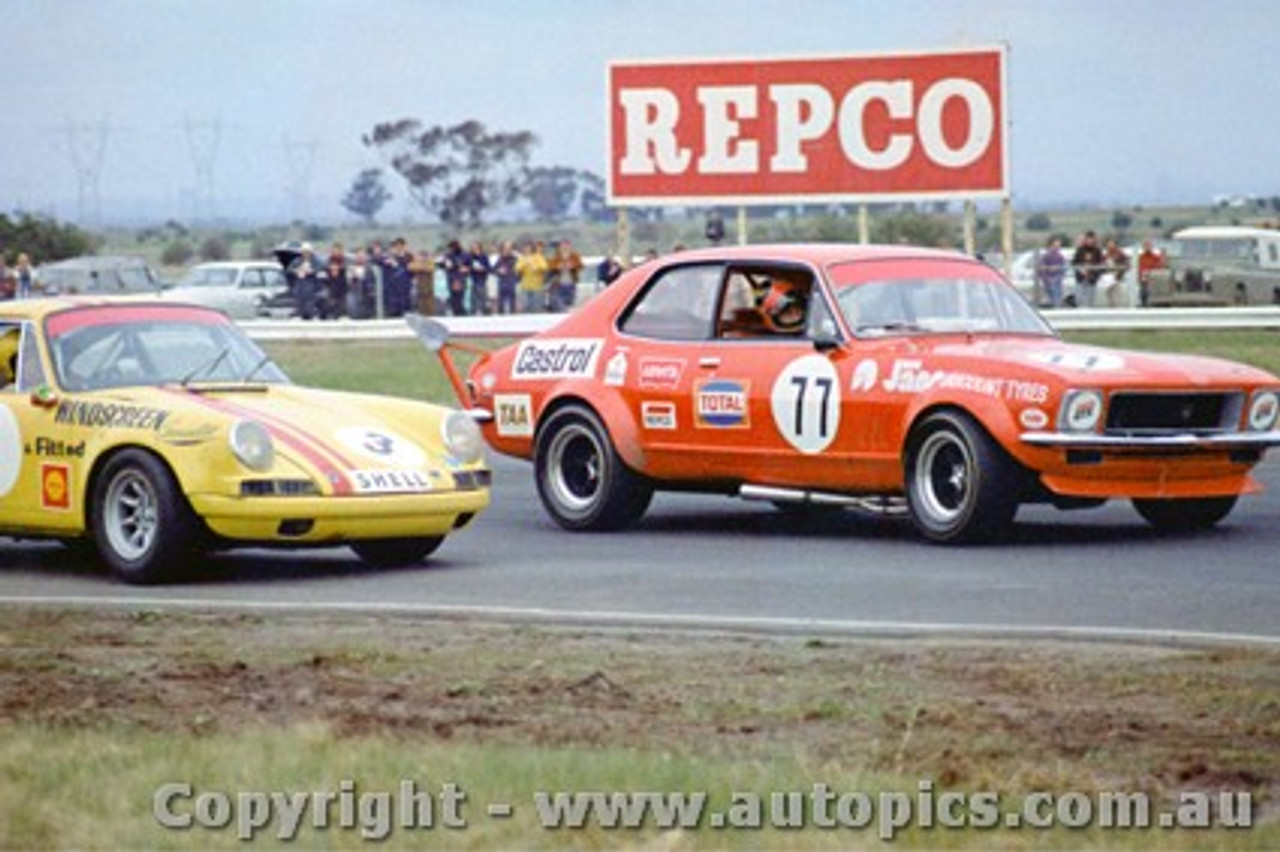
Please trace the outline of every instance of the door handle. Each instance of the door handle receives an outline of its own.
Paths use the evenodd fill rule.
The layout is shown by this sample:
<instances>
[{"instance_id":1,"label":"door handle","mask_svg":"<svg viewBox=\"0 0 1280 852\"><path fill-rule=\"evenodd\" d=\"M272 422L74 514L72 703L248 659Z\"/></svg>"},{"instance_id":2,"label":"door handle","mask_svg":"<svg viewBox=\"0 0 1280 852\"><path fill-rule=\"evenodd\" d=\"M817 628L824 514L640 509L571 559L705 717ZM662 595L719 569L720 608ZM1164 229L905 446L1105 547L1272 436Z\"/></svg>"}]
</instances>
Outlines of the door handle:
<instances>
[{"instance_id":1,"label":"door handle","mask_svg":"<svg viewBox=\"0 0 1280 852\"><path fill-rule=\"evenodd\" d=\"M714 369L719 367L721 363L720 357L702 357L699 361L699 367L705 369Z\"/></svg>"}]
</instances>

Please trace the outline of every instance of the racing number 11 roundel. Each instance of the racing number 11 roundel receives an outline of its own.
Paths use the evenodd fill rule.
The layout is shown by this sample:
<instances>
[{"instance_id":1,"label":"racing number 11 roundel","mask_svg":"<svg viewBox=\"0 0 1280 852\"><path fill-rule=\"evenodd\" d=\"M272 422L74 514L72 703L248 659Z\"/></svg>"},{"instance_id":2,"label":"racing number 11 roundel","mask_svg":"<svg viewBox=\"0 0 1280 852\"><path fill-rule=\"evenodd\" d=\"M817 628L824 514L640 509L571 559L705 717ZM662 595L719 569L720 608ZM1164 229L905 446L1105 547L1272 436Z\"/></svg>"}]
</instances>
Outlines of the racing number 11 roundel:
<instances>
[{"instance_id":1,"label":"racing number 11 roundel","mask_svg":"<svg viewBox=\"0 0 1280 852\"><path fill-rule=\"evenodd\" d=\"M839 428L841 405L841 392L837 372L833 364L825 357L816 354L802 357L790 363L781 371L772 388L771 405L775 425L786 441L802 453L815 454L823 451L832 443Z\"/></svg>"}]
</instances>

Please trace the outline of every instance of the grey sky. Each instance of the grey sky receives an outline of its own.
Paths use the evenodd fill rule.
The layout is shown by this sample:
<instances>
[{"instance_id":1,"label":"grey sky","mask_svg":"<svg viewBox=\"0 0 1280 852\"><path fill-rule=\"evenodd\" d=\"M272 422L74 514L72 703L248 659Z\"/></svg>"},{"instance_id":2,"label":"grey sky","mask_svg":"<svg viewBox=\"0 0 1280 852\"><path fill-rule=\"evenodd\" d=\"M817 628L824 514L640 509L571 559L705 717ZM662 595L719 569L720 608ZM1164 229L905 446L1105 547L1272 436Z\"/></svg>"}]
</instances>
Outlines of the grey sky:
<instances>
[{"instance_id":1,"label":"grey sky","mask_svg":"<svg viewBox=\"0 0 1280 852\"><path fill-rule=\"evenodd\" d=\"M338 201L359 169L380 164L359 138L378 121L409 117L440 125L476 118L495 130L531 129L540 139L535 162L605 171L604 87L606 63L621 59L818 55L938 49L1008 43L1011 168L1014 198L1022 203L1082 200L1103 203L1205 202L1218 193L1280 195L1280 51L1275 48L1280 9L1273 0L665 0L578 2L539 0L379 0L6 0L0 28L0 98L6 117L0 143L0 211L25 209L75 220L78 210L76 165L96 173L103 219L189 217L198 186L196 162L212 165L217 214L282 219L300 215L327 222L347 218ZM397 213L406 211L395 177L388 180Z\"/></svg>"}]
</instances>

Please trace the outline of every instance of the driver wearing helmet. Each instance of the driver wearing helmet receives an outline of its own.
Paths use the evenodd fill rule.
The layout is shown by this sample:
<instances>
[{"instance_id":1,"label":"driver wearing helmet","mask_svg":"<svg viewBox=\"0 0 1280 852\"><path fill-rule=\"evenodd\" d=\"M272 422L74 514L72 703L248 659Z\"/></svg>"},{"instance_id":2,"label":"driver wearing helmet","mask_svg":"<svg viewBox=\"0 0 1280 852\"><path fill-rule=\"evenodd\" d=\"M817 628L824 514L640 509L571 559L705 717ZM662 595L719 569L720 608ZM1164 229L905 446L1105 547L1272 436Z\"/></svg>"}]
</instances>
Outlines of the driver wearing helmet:
<instances>
[{"instance_id":1,"label":"driver wearing helmet","mask_svg":"<svg viewBox=\"0 0 1280 852\"><path fill-rule=\"evenodd\" d=\"M805 326L807 310L807 290L794 282L774 279L760 302L760 311L766 327L775 333L793 335L802 333Z\"/></svg>"}]
</instances>

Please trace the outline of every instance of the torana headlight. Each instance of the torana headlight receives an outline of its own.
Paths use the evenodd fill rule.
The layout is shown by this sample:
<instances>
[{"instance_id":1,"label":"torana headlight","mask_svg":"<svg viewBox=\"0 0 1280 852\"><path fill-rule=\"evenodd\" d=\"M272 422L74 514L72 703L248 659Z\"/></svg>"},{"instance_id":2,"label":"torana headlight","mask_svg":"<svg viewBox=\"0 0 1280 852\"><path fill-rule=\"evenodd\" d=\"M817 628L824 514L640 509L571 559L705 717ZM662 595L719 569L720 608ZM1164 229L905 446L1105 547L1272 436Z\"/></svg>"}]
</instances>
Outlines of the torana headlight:
<instances>
[{"instance_id":1,"label":"torana headlight","mask_svg":"<svg viewBox=\"0 0 1280 852\"><path fill-rule=\"evenodd\" d=\"M443 441L448 454L461 464L471 464L482 459L484 442L480 429L469 414L459 411L453 411L442 420L441 427Z\"/></svg>"},{"instance_id":2,"label":"torana headlight","mask_svg":"<svg viewBox=\"0 0 1280 852\"><path fill-rule=\"evenodd\" d=\"M1075 390L1067 393L1064 397L1058 419L1058 427L1060 431L1076 433L1095 432L1102 416L1103 408L1102 394L1095 390Z\"/></svg>"},{"instance_id":3,"label":"torana headlight","mask_svg":"<svg viewBox=\"0 0 1280 852\"><path fill-rule=\"evenodd\" d=\"M230 429L229 441L232 452L239 461L251 470L260 471L268 470L272 466L274 459L274 448L272 439L266 427L257 421L241 420Z\"/></svg>"},{"instance_id":4,"label":"torana headlight","mask_svg":"<svg viewBox=\"0 0 1280 852\"><path fill-rule=\"evenodd\" d=\"M1280 411L1280 395L1275 391L1268 390L1255 393L1252 399L1248 414L1248 430L1258 432L1268 431L1275 427Z\"/></svg>"}]
</instances>

